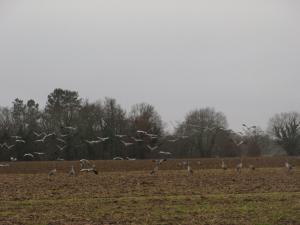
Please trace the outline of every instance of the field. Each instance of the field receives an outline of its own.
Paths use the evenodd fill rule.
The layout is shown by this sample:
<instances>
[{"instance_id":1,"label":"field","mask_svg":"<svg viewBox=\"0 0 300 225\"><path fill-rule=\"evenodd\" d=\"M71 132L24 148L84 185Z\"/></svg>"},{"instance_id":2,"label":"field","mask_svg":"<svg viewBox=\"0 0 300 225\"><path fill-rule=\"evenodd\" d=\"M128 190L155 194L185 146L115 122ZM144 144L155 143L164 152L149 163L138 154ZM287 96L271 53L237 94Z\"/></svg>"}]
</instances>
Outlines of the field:
<instances>
[{"instance_id":1,"label":"field","mask_svg":"<svg viewBox=\"0 0 300 225\"><path fill-rule=\"evenodd\" d=\"M209 159L191 160L191 165L194 171L194 175L188 175L187 170L177 164L183 160L170 160L163 164L157 174L149 175L155 164L149 160L141 161L94 161L99 171L99 175L82 173L74 177L68 177L67 173L73 164L78 172L79 162L22 162L10 163L10 167L0 167L0 224L6 225L15 224L82 225L93 224L181 224L232 225L300 225L300 158L290 158L290 162L297 166L292 173L288 173L283 166L286 157L265 157L263 158L248 158L243 161L245 166L252 164L257 168L253 171L244 167L240 175L233 169L238 162L238 159L224 159L230 168L226 171L220 170L220 159ZM49 181L46 174L55 167L59 173Z\"/></svg>"}]
</instances>

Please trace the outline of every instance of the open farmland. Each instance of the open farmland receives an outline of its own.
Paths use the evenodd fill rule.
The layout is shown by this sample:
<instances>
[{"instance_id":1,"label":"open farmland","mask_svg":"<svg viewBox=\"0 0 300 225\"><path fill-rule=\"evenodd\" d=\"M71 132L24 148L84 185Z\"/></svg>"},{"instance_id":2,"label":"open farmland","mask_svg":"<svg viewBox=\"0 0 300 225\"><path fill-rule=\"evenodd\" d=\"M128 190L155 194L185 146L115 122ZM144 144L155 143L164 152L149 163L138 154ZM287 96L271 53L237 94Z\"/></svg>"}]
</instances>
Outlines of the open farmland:
<instances>
[{"instance_id":1,"label":"open farmland","mask_svg":"<svg viewBox=\"0 0 300 225\"><path fill-rule=\"evenodd\" d=\"M191 165L194 171L194 175L188 175L187 170L177 164L183 160L169 160L163 164L156 175L148 175L155 163L149 161L94 161L99 171L99 175L82 173L74 177L68 177L67 173L72 165L79 171L79 162L22 162L10 163L10 167L0 167L0 224L50 224L54 225L67 224L71 225L82 224L198 224L231 225L235 224L280 225L300 225L300 171L297 167L300 163L300 158L290 158L289 162L297 166L292 173L288 173L283 166L286 157L272 158L248 158L243 161L245 166L252 164L257 168L254 172L244 167L240 175L233 169L240 160L235 158L225 159L229 169L225 171L220 170L220 159L209 159L191 160ZM58 172L53 178L50 182L47 178L47 173L56 166Z\"/></svg>"}]
</instances>

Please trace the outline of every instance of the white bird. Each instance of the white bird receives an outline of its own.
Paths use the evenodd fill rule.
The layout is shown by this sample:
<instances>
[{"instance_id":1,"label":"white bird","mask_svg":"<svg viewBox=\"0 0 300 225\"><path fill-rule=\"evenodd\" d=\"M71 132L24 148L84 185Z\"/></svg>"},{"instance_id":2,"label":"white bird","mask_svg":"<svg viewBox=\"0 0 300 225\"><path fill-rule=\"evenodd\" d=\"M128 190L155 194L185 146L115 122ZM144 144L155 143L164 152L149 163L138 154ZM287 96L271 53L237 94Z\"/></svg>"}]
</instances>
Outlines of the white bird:
<instances>
[{"instance_id":1,"label":"white bird","mask_svg":"<svg viewBox=\"0 0 300 225\"><path fill-rule=\"evenodd\" d=\"M293 168L293 167L287 160L285 163L285 166L288 172L291 172Z\"/></svg>"},{"instance_id":2,"label":"white bird","mask_svg":"<svg viewBox=\"0 0 300 225\"><path fill-rule=\"evenodd\" d=\"M80 162L80 169L84 169L92 167L92 165L90 161L86 159L81 159Z\"/></svg>"},{"instance_id":3,"label":"white bird","mask_svg":"<svg viewBox=\"0 0 300 225\"><path fill-rule=\"evenodd\" d=\"M158 149L158 146L151 147L150 145L145 146L151 151L155 151L154 150Z\"/></svg>"},{"instance_id":4,"label":"white bird","mask_svg":"<svg viewBox=\"0 0 300 225\"><path fill-rule=\"evenodd\" d=\"M56 168L52 170L48 173L48 180L50 180L52 176L54 176L57 172Z\"/></svg>"},{"instance_id":5,"label":"white bird","mask_svg":"<svg viewBox=\"0 0 300 225\"><path fill-rule=\"evenodd\" d=\"M33 132L35 136L39 138L40 137L48 135L44 132L41 133Z\"/></svg>"},{"instance_id":6,"label":"white bird","mask_svg":"<svg viewBox=\"0 0 300 225\"><path fill-rule=\"evenodd\" d=\"M190 165L189 160L187 163L187 168L188 174L193 174L193 171Z\"/></svg>"},{"instance_id":7,"label":"white bird","mask_svg":"<svg viewBox=\"0 0 300 225\"><path fill-rule=\"evenodd\" d=\"M10 137L16 140L21 139L23 138L19 136L18 136L12 136Z\"/></svg>"},{"instance_id":8,"label":"white bird","mask_svg":"<svg viewBox=\"0 0 300 225\"><path fill-rule=\"evenodd\" d=\"M120 140L122 144L126 147L128 147L134 144L135 143L127 142Z\"/></svg>"},{"instance_id":9,"label":"white bird","mask_svg":"<svg viewBox=\"0 0 300 225\"><path fill-rule=\"evenodd\" d=\"M56 140L62 143L66 143L66 141L60 138L56 138Z\"/></svg>"},{"instance_id":10,"label":"white bird","mask_svg":"<svg viewBox=\"0 0 300 225\"><path fill-rule=\"evenodd\" d=\"M68 126L62 128L64 128L64 129L72 131L76 131L78 129L76 127Z\"/></svg>"},{"instance_id":11,"label":"white bird","mask_svg":"<svg viewBox=\"0 0 300 225\"><path fill-rule=\"evenodd\" d=\"M61 147L62 146L56 145L59 150L62 151L67 147L66 145Z\"/></svg>"},{"instance_id":12,"label":"white bird","mask_svg":"<svg viewBox=\"0 0 300 225\"><path fill-rule=\"evenodd\" d=\"M1 147L4 148L8 149L6 150L10 150L16 145L9 145L5 142L6 143L3 143Z\"/></svg>"},{"instance_id":13,"label":"white bird","mask_svg":"<svg viewBox=\"0 0 300 225\"><path fill-rule=\"evenodd\" d=\"M115 137L117 137L121 139L127 137L127 135L119 134L115 134Z\"/></svg>"},{"instance_id":14,"label":"white bird","mask_svg":"<svg viewBox=\"0 0 300 225\"><path fill-rule=\"evenodd\" d=\"M26 142L26 141L22 139L18 139L14 142L19 143L25 144Z\"/></svg>"},{"instance_id":15,"label":"white bird","mask_svg":"<svg viewBox=\"0 0 300 225\"><path fill-rule=\"evenodd\" d=\"M250 164L249 167L249 169L254 170L256 169L254 165Z\"/></svg>"},{"instance_id":16,"label":"white bird","mask_svg":"<svg viewBox=\"0 0 300 225\"><path fill-rule=\"evenodd\" d=\"M135 161L137 159L133 158L126 157L126 160Z\"/></svg>"},{"instance_id":17,"label":"white bird","mask_svg":"<svg viewBox=\"0 0 300 225\"><path fill-rule=\"evenodd\" d=\"M14 162L18 160L16 159L18 158L10 157L10 161Z\"/></svg>"},{"instance_id":18,"label":"white bird","mask_svg":"<svg viewBox=\"0 0 300 225\"><path fill-rule=\"evenodd\" d=\"M82 172L92 172L97 175L98 174L98 170L97 172L95 165L91 165L93 166L89 168L84 168L79 171Z\"/></svg>"},{"instance_id":19,"label":"white bird","mask_svg":"<svg viewBox=\"0 0 300 225\"><path fill-rule=\"evenodd\" d=\"M133 141L134 140L136 142L143 142L145 140L133 137L131 137Z\"/></svg>"},{"instance_id":20,"label":"white bird","mask_svg":"<svg viewBox=\"0 0 300 225\"><path fill-rule=\"evenodd\" d=\"M34 158L34 155L30 153L25 153L23 157L26 158L24 157L30 158Z\"/></svg>"},{"instance_id":21,"label":"white bird","mask_svg":"<svg viewBox=\"0 0 300 225\"><path fill-rule=\"evenodd\" d=\"M85 140L86 143L90 145L94 145L98 144L102 142L102 140L96 140L88 141L90 140Z\"/></svg>"},{"instance_id":22,"label":"white bird","mask_svg":"<svg viewBox=\"0 0 300 225\"><path fill-rule=\"evenodd\" d=\"M173 153L162 151L160 151L159 154L167 155L171 155Z\"/></svg>"},{"instance_id":23,"label":"white bird","mask_svg":"<svg viewBox=\"0 0 300 225\"><path fill-rule=\"evenodd\" d=\"M237 163L236 170L236 171L240 173L242 169L243 166L242 159L238 165Z\"/></svg>"},{"instance_id":24,"label":"white bird","mask_svg":"<svg viewBox=\"0 0 300 225\"><path fill-rule=\"evenodd\" d=\"M43 152L34 152L32 153L39 156L44 155L46 154Z\"/></svg>"},{"instance_id":25,"label":"white bird","mask_svg":"<svg viewBox=\"0 0 300 225\"><path fill-rule=\"evenodd\" d=\"M152 140L154 139L158 139L158 135L152 134L147 133L146 135Z\"/></svg>"},{"instance_id":26,"label":"white bird","mask_svg":"<svg viewBox=\"0 0 300 225\"><path fill-rule=\"evenodd\" d=\"M159 168L159 166L157 164L152 171L149 173L152 175L158 172Z\"/></svg>"},{"instance_id":27,"label":"white bird","mask_svg":"<svg viewBox=\"0 0 300 225\"><path fill-rule=\"evenodd\" d=\"M156 165L160 165L164 162L168 160L166 159L157 159L159 160L154 160L152 161L156 163Z\"/></svg>"},{"instance_id":28,"label":"white bird","mask_svg":"<svg viewBox=\"0 0 300 225\"><path fill-rule=\"evenodd\" d=\"M109 140L111 138L109 137L102 137L104 138L100 137L96 137L102 142L104 142Z\"/></svg>"},{"instance_id":29,"label":"white bird","mask_svg":"<svg viewBox=\"0 0 300 225\"><path fill-rule=\"evenodd\" d=\"M4 164L0 164L0 167L9 167L11 165L7 163Z\"/></svg>"},{"instance_id":30,"label":"white bird","mask_svg":"<svg viewBox=\"0 0 300 225\"><path fill-rule=\"evenodd\" d=\"M137 130L136 133L138 133L140 135L146 135L149 134L145 131L141 130Z\"/></svg>"},{"instance_id":31,"label":"white bird","mask_svg":"<svg viewBox=\"0 0 300 225\"><path fill-rule=\"evenodd\" d=\"M68 176L75 176L76 175L75 171L74 166L72 166L70 172L69 170Z\"/></svg>"},{"instance_id":32,"label":"white bird","mask_svg":"<svg viewBox=\"0 0 300 225\"><path fill-rule=\"evenodd\" d=\"M33 142L38 142L43 143L47 140L46 139L56 135L54 132L46 135L41 139L36 140Z\"/></svg>"},{"instance_id":33,"label":"white bird","mask_svg":"<svg viewBox=\"0 0 300 225\"><path fill-rule=\"evenodd\" d=\"M114 157L113 160L124 160L124 158L120 157Z\"/></svg>"},{"instance_id":34,"label":"white bird","mask_svg":"<svg viewBox=\"0 0 300 225\"><path fill-rule=\"evenodd\" d=\"M227 166L224 161L223 159L222 162L221 167L223 170L227 170Z\"/></svg>"}]
</instances>

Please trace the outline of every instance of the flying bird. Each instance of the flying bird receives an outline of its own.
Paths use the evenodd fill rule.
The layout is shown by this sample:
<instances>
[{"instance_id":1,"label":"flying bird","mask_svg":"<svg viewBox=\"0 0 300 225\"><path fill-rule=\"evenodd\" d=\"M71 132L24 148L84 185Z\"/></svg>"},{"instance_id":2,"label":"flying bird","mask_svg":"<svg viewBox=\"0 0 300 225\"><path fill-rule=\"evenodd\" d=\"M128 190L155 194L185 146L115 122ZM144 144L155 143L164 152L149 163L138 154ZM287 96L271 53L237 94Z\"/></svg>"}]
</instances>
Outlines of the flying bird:
<instances>
[{"instance_id":1,"label":"flying bird","mask_svg":"<svg viewBox=\"0 0 300 225\"><path fill-rule=\"evenodd\" d=\"M63 151L67 146L66 145L61 147L62 146L56 145L57 148L61 151Z\"/></svg>"},{"instance_id":2,"label":"flying bird","mask_svg":"<svg viewBox=\"0 0 300 225\"><path fill-rule=\"evenodd\" d=\"M127 142L120 140L122 144L126 147L127 147L131 146L135 143Z\"/></svg>"},{"instance_id":3,"label":"flying bird","mask_svg":"<svg viewBox=\"0 0 300 225\"><path fill-rule=\"evenodd\" d=\"M167 155L171 155L173 153L170 152L160 151L159 154Z\"/></svg>"},{"instance_id":4,"label":"flying bird","mask_svg":"<svg viewBox=\"0 0 300 225\"><path fill-rule=\"evenodd\" d=\"M120 157L114 157L113 160L124 160L124 158Z\"/></svg>"},{"instance_id":5,"label":"flying bird","mask_svg":"<svg viewBox=\"0 0 300 225\"><path fill-rule=\"evenodd\" d=\"M151 147L150 145L145 146L151 151L157 150L158 148L158 146Z\"/></svg>"}]
</instances>

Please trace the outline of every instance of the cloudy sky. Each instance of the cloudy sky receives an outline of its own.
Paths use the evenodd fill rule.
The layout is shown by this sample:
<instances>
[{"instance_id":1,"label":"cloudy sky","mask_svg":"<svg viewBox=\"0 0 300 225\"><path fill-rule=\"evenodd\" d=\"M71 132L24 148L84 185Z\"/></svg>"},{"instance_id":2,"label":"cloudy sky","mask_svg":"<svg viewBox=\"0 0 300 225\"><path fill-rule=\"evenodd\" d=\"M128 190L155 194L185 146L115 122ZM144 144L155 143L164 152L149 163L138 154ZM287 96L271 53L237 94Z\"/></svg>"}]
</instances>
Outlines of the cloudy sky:
<instances>
[{"instance_id":1,"label":"cloudy sky","mask_svg":"<svg viewBox=\"0 0 300 225\"><path fill-rule=\"evenodd\" d=\"M32 98L44 106L48 94L55 88L59 87L79 91L80 96L93 101L107 96L115 98L124 108L129 109L132 104L142 102L153 104L162 116L165 122L182 120L187 112L194 108L210 106L225 113L232 128L239 130L242 123L255 124L265 128L268 120L274 113L300 109L300 4L298 0L153 0L90 0L86 1L70 0L0 0L0 105L8 106L16 96L25 100Z\"/></svg>"}]
</instances>

